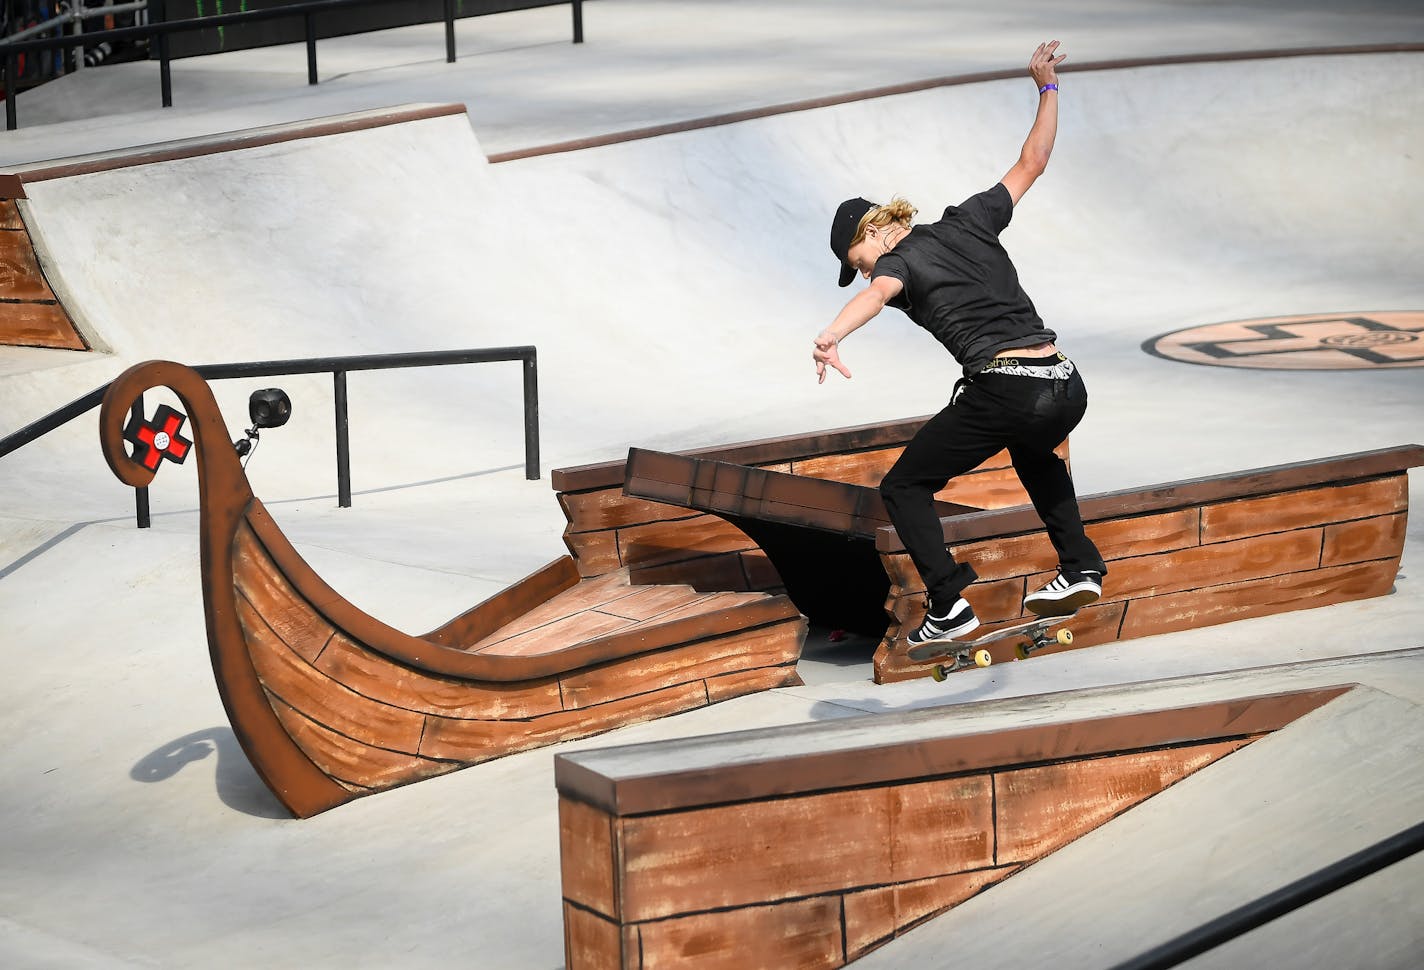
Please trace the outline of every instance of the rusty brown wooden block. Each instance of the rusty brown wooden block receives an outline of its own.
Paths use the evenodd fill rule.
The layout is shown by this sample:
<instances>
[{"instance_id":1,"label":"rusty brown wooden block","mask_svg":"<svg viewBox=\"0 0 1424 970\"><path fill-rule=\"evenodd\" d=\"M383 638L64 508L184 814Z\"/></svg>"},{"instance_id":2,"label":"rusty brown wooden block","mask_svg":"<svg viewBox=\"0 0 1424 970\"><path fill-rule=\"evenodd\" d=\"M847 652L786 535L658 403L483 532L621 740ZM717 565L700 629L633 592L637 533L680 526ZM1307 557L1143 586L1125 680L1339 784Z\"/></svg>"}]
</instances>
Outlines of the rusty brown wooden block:
<instances>
[{"instance_id":1,"label":"rusty brown wooden block","mask_svg":"<svg viewBox=\"0 0 1424 970\"><path fill-rule=\"evenodd\" d=\"M561 680L565 708L571 710L598 705L616 697L627 697L678 684L691 683L719 675L795 662L800 650L799 623L784 623L779 625L676 647L569 674Z\"/></svg>"},{"instance_id":2,"label":"rusty brown wooden block","mask_svg":"<svg viewBox=\"0 0 1424 970\"><path fill-rule=\"evenodd\" d=\"M1345 522L1366 516L1399 512L1408 507L1407 475L1399 475L1341 486L1312 488L1212 505L1203 510L1203 543L1226 541L1241 537Z\"/></svg>"},{"instance_id":3,"label":"rusty brown wooden block","mask_svg":"<svg viewBox=\"0 0 1424 970\"><path fill-rule=\"evenodd\" d=\"M62 306L57 303L35 302L0 303L0 343L18 346L32 346L58 349L87 350L88 346L76 329Z\"/></svg>"},{"instance_id":4,"label":"rusty brown wooden block","mask_svg":"<svg viewBox=\"0 0 1424 970\"><path fill-rule=\"evenodd\" d=\"M279 699L271 697L272 706L282 724L307 757L328 776L354 790L378 790L447 773L463 766L459 763L425 758L406 752L395 751L360 741L333 730L313 720Z\"/></svg>"},{"instance_id":5,"label":"rusty brown wooden block","mask_svg":"<svg viewBox=\"0 0 1424 970\"><path fill-rule=\"evenodd\" d=\"M827 970L844 965L839 898L829 897L738 909L726 912L706 913L637 925L639 948L625 965L643 970L673 970L693 966L704 970L819 970Z\"/></svg>"},{"instance_id":6,"label":"rusty brown wooden block","mask_svg":"<svg viewBox=\"0 0 1424 970\"><path fill-rule=\"evenodd\" d=\"M1107 561L1171 551L1198 545L1200 512L1196 509L1184 509L1165 513L1089 524L1085 530ZM1058 564L1057 556L1045 532L1040 530L1029 534L983 540L951 547L956 559L973 565L981 580L991 580L1055 570Z\"/></svg>"},{"instance_id":7,"label":"rusty brown wooden block","mask_svg":"<svg viewBox=\"0 0 1424 970\"><path fill-rule=\"evenodd\" d=\"M630 579L639 584L685 584L700 590L750 591L763 588L751 584L744 563L744 556L756 553L760 550L746 550L645 566L630 567ZM765 589L769 592L774 586L768 585Z\"/></svg>"},{"instance_id":8,"label":"rusty brown wooden block","mask_svg":"<svg viewBox=\"0 0 1424 970\"><path fill-rule=\"evenodd\" d=\"M427 674L382 657L338 634L315 663L318 669L333 679L374 700L413 711L455 718L526 719L563 710L558 678L548 677L515 682L476 682Z\"/></svg>"},{"instance_id":9,"label":"rusty brown wooden block","mask_svg":"<svg viewBox=\"0 0 1424 970\"><path fill-rule=\"evenodd\" d=\"M616 921L620 916L616 892L617 880L615 869L618 861L614 850L616 819L605 812L573 799L559 797L560 848L562 891L563 898Z\"/></svg>"},{"instance_id":10,"label":"rusty brown wooden block","mask_svg":"<svg viewBox=\"0 0 1424 970\"><path fill-rule=\"evenodd\" d=\"M586 533L566 534L562 536L571 556L575 560L580 575L586 577L596 577L618 569L624 565L620 555L616 530Z\"/></svg>"},{"instance_id":11,"label":"rusty brown wooden block","mask_svg":"<svg viewBox=\"0 0 1424 970\"><path fill-rule=\"evenodd\" d=\"M623 819L622 854L626 861L622 885L624 920L637 921L661 918L679 913L759 904L872 884L911 880L988 866L992 853L992 804L989 780L983 775L875 789L837 792Z\"/></svg>"},{"instance_id":12,"label":"rusty brown wooden block","mask_svg":"<svg viewBox=\"0 0 1424 970\"><path fill-rule=\"evenodd\" d=\"M1327 526L1325 530L1322 566L1330 566L1384 559L1389 559L1398 562L1404 550L1407 528L1407 514L1402 512L1359 521Z\"/></svg>"},{"instance_id":13,"label":"rusty brown wooden block","mask_svg":"<svg viewBox=\"0 0 1424 970\"><path fill-rule=\"evenodd\" d=\"M25 231L25 227L17 205L14 199L0 199L0 230L9 231Z\"/></svg>"},{"instance_id":14,"label":"rusty brown wooden block","mask_svg":"<svg viewBox=\"0 0 1424 970\"><path fill-rule=\"evenodd\" d=\"M724 674L708 678L705 683L709 703L717 703L734 697L777 688L803 686L803 682L793 662L782 666L760 668Z\"/></svg>"},{"instance_id":15,"label":"rusty brown wooden block","mask_svg":"<svg viewBox=\"0 0 1424 970\"><path fill-rule=\"evenodd\" d=\"M788 471L795 475L830 480L865 487L877 487L884 475L903 451L902 445L897 447L850 454L832 454L799 459L789 466Z\"/></svg>"},{"instance_id":16,"label":"rusty brown wooden block","mask_svg":"<svg viewBox=\"0 0 1424 970\"><path fill-rule=\"evenodd\" d=\"M1233 740L1006 771L994 775L999 864L1026 863L1039 859L1205 766L1249 743L1250 738Z\"/></svg>"},{"instance_id":17,"label":"rusty brown wooden block","mask_svg":"<svg viewBox=\"0 0 1424 970\"><path fill-rule=\"evenodd\" d=\"M592 492L559 494L558 500L565 513L570 533L590 532L652 522L685 519L693 515L688 509L625 496L620 485L617 489L605 489Z\"/></svg>"},{"instance_id":18,"label":"rusty brown wooden block","mask_svg":"<svg viewBox=\"0 0 1424 970\"><path fill-rule=\"evenodd\" d=\"M46 281L39 265L28 233L21 231L0 231L0 300L33 302L42 301L55 301L55 296Z\"/></svg>"},{"instance_id":19,"label":"rusty brown wooden block","mask_svg":"<svg viewBox=\"0 0 1424 970\"><path fill-rule=\"evenodd\" d=\"M564 740L592 735L611 728L644 721L707 705L706 692L701 682L673 687L580 710L555 713L528 721L464 720L429 716L424 737L420 741L420 753L428 757L473 763Z\"/></svg>"},{"instance_id":20,"label":"rusty brown wooden block","mask_svg":"<svg viewBox=\"0 0 1424 970\"><path fill-rule=\"evenodd\" d=\"M623 953L637 954L637 932L635 927L624 929L617 924L565 902L564 912L565 970L625 970L628 966L637 967L636 963L624 963Z\"/></svg>"},{"instance_id":21,"label":"rusty brown wooden block","mask_svg":"<svg viewBox=\"0 0 1424 970\"><path fill-rule=\"evenodd\" d=\"M849 893L844 896L846 949L847 961L853 961L930 917L952 908L1021 869L1015 865L946 876Z\"/></svg>"},{"instance_id":22,"label":"rusty brown wooden block","mask_svg":"<svg viewBox=\"0 0 1424 970\"><path fill-rule=\"evenodd\" d=\"M1111 562L1103 592L1103 600L1133 600L1185 590L1197 590L1318 568L1323 537L1322 529L1315 528L1255 537ZM1052 579L1053 572L1028 577L1028 589L1036 588Z\"/></svg>"},{"instance_id":23,"label":"rusty brown wooden block","mask_svg":"<svg viewBox=\"0 0 1424 970\"><path fill-rule=\"evenodd\" d=\"M1200 627L1309 607L1313 608L1382 595L1390 591L1397 571L1397 564L1391 560L1371 563L1334 567L1152 597L1135 599L1128 604L1121 637L1125 639Z\"/></svg>"},{"instance_id":24,"label":"rusty brown wooden block","mask_svg":"<svg viewBox=\"0 0 1424 970\"><path fill-rule=\"evenodd\" d=\"M755 543L741 531L722 519L712 515L700 515L693 519L670 523L657 523L617 530L617 538L622 564L644 566L684 560L705 555L734 552L755 548Z\"/></svg>"}]
</instances>

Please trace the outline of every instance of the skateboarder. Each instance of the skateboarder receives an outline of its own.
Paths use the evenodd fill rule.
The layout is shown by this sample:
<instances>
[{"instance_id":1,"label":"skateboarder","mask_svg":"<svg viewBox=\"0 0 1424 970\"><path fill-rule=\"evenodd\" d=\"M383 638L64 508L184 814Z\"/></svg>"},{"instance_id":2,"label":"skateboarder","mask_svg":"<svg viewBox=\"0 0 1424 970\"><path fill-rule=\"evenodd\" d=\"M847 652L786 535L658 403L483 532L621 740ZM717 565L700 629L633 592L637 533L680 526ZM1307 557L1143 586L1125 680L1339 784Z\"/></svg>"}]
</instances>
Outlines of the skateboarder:
<instances>
[{"instance_id":1,"label":"skateboarder","mask_svg":"<svg viewBox=\"0 0 1424 970\"><path fill-rule=\"evenodd\" d=\"M1016 472L1044 524L1060 560L1058 576L1023 600L1026 610L1043 615L1067 614L1099 598L1106 567L1096 547L1085 535L1070 474L1054 450L1080 421L1088 405L1084 383L1073 362L1057 350L1055 332L1046 327L1021 287L1015 269L998 238L1011 219L1014 207L1046 167L1056 136L1058 105L1057 67L1064 59L1054 41L1038 45L1027 68L1039 90L1037 113L1017 162L996 185L948 208L934 224L911 226L916 209L900 197L883 206L858 198L845 201L835 213L830 234L831 249L841 264L839 286L847 286L858 272L870 281L816 338L813 356L819 381L825 381L827 366L851 378L839 355L839 343L889 305L898 308L937 338L961 365L964 377L955 385L948 406L922 426L879 486L890 519L924 582L929 600L925 622L907 638L912 645L935 639L962 638L980 624L962 593L978 576L971 565L956 562L946 548L932 497L949 481L1007 447Z\"/></svg>"}]
</instances>

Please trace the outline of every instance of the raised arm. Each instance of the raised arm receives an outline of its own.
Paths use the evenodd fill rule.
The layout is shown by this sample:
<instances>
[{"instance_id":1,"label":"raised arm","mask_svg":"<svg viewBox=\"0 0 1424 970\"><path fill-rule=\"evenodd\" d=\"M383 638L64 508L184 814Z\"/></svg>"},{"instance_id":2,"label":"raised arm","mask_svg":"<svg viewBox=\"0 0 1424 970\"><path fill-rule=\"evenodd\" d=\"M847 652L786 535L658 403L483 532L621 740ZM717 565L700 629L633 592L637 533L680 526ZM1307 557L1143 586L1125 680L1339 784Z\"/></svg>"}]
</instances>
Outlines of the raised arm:
<instances>
[{"instance_id":1,"label":"raised arm","mask_svg":"<svg viewBox=\"0 0 1424 970\"><path fill-rule=\"evenodd\" d=\"M1031 58L1028 70L1040 90L1037 114L1017 162L1001 180L1008 191L1015 205L1046 168L1056 137L1058 117L1057 67L1067 56L1055 54L1060 42L1055 40L1038 46ZM1044 91L1045 85L1053 85L1052 89Z\"/></svg>"}]
</instances>

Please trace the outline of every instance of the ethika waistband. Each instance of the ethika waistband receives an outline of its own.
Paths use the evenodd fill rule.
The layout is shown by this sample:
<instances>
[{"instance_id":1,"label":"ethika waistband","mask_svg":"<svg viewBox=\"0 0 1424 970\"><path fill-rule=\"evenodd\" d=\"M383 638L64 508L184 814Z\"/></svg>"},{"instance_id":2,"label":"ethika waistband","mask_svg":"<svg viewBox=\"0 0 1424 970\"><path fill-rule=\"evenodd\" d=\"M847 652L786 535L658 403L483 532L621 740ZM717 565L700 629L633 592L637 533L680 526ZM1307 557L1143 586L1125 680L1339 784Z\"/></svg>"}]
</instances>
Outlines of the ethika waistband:
<instances>
[{"instance_id":1,"label":"ethika waistband","mask_svg":"<svg viewBox=\"0 0 1424 970\"><path fill-rule=\"evenodd\" d=\"M1046 379L1067 380L1075 371L1075 365L1060 352L1049 357L1039 358L995 357L978 373L983 374L994 374L1008 376L1019 376Z\"/></svg>"}]
</instances>

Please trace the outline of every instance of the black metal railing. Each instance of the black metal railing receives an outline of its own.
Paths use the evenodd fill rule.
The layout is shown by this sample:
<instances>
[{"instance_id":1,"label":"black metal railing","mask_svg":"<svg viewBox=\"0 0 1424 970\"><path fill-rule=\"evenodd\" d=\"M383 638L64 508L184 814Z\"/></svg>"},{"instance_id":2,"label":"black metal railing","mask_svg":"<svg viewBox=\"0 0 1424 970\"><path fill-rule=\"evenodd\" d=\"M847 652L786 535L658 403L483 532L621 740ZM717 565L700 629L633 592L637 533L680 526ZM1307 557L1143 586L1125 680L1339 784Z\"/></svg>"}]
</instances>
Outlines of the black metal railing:
<instances>
[{"instance_id":1,"label":"black metal railing","mask_svg":"<svg viewBox=\"0 0 1424 970\"><path fill-rule=\"evenodd\" d=\"M1156 947L1135 958L1119 964L1111 970L1165 970L1180 964L1391 865L1424 850L1424 823L1420 823L1393 836L1336 862Z\"/></svg>"},{"instance_id":2,"label":"black metal railing","mask_svg":"<svg viewBox=\"0 0 1424 970\"><path fill-rule=\"evenodd\" d=\"M351 507L350 456L346 374L352 371L515 361L522 361L523 379L525 479L532 481L540 478L540 457L536 347L530 346L336 357L199 365L192 368L207 381L215 380L327 373L333 374L338 500L340 508ZM0 439L0 458L97 407L111 384L106 384ZM146 529L150 523L147 488L135 489L137 527ZM142 396L133 405L142 416Z\"/></svg>"},{"instance_id":3,"label":"black metal railing","mask_svg":"<svg viewBox=\"0 0 1424 970\"><path fill-rule=\"evenodd\" d=\"M16 130L18 125L15 97L18 79L17 58L21 53L78 47L97 43L156 37L160 74L161 103L163 107L172 107L171 61L167 40L173 34L268 20L301 17L304 22L309 86L317 84L316 17L323 12L381 3L390 3L394 0L312 0L285 6L170 21L163 19L163 0L149 0L149 24L116 28L48 39L0 43L0 61L3 65L7 130ZM456 60L455 39L456 0L443 0L446 61L452 63ZM573 43L583 43L582 0L569 0L572 9Z\"/></svg>"}]
</instances>

